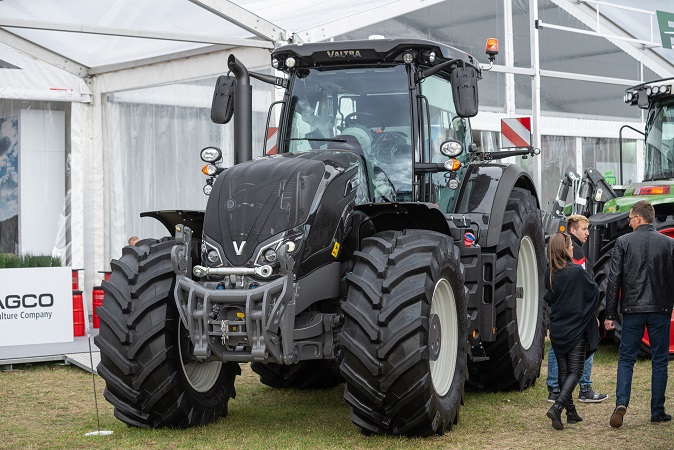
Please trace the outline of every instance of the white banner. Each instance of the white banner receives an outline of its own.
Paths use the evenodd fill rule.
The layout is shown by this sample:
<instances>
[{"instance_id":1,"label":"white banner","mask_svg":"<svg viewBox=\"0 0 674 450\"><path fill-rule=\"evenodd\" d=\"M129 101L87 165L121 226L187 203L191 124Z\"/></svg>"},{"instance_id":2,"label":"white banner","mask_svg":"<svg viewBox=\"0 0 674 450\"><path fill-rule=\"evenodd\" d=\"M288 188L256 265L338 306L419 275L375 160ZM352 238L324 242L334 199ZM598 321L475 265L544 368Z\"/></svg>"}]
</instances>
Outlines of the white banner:
<instances>
[{"instance_id":1,"label":"white banner","mask_svg":"<svg viewBox=\"0 0 674 450\"><path fill-rule=\"evenodd\" d=\"M0 269L0 346L9 346L63 342L73 342L73 321L72 276L71 269L67 267L51 267L49 268L34 268Z\"/></svg>"}]
</instances>

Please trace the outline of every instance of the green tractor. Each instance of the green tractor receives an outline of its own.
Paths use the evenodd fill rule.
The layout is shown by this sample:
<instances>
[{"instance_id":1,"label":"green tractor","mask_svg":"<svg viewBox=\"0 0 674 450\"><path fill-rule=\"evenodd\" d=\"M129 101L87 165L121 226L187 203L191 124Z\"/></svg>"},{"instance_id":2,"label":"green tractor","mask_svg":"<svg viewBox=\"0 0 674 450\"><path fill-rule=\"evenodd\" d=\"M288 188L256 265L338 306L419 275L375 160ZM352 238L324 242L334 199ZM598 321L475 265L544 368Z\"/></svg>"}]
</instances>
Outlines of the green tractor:
<instances>
[{"instance_id":1,"label":"green tractor","mask_svg":"<svg viewBox=\"0 0 674 450\"><path fill-rule=\"evenodd\" d=\"M550 201L544 215L544 226L548 235L564 228L569 214L583 214L590 219L590 235L586 245L586 254L594 266L594 277L600 289L599 319L603 323L606 290L611 252L618 237L631 231L628 222L629 212L633 204L640 200L648 200L654 207L656 215L654 226L661 233L674 239L674 77L648 82L627 89L624 99L627 104L648 110L644 135L645 139L645 161L642 181L619 187L612 187L596 169L587 169L582 177L572 172L566 174L560 185L556 199ZM642 355L650 355L649 337L645 332L642 342ZM619 342L621 336L620 317L616 331L605 334ZM669 358L674 360L674 334L670 334ZM574 199L572 203L564 204L570 189ZM622 130L628 125L621 127L620 151L622 156ZM622 179L622 162L619 173ZM670 333L674 333L673 326Z\"/></svg>"}]
</instances>

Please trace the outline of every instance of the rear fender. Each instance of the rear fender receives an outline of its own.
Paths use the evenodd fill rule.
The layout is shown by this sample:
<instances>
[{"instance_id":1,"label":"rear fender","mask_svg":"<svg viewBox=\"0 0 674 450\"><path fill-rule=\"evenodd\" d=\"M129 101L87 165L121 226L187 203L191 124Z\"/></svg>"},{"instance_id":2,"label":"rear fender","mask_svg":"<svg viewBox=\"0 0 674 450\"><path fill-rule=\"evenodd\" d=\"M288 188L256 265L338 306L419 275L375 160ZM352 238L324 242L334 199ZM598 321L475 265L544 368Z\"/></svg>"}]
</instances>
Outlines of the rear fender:
<instances>
[{"instance_id":1,"label":"rear fender","mask_svg":"<svg viewBox=\"0 0 674 450\"><path fill-rule=\"evenodd\" d=\"M507 202L514 187L518 187L530 191L536 200L537 206L540 210L540 203L534 183L529 174L520 167L514 164L474 164L469 166L463 182L457 203L457 208L455 214L465 215L480 226L480 237L479 244L484 247L493 247L499 243Z\"/></svg>"}]
</instances>

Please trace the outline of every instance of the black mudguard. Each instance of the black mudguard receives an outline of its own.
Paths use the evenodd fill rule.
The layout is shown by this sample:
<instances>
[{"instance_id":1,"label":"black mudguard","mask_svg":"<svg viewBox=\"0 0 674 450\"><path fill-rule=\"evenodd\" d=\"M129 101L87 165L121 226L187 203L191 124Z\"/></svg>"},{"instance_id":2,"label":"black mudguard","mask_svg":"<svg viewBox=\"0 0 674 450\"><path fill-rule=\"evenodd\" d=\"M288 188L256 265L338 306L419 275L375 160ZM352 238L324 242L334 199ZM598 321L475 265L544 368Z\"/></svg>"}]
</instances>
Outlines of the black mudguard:
<instances>
[{"instance_id":1,"label":"black mudguard","mask_svg":"<svg viewBox=\"0 0 674 450\"><path fill-rule=\"evenodd\" d=\"M203 229L204 217L204 211L180 210L163 210L159 211L141 212L140 217L150 217L154 218L163 224L168 231L170 236L175 236L175 225L183 224L189 227L192 231L192 235L201 239Z\"/></svg>"},{"instance_id":2,"label":"black mudguard","mask_svg":"<svg viewBox=\"0 0 674 450\"><path fill-rule=\"evenodd\" d=\"M536 199L537 206L540 210L540 201L532 178L520 167L514 164L476 164L469 166L464 178L454 214L470 217L472 221L480 226L480 239L479 244L483 247L492 247L497 245L499 241L507 203L513 188L517 187L529 190Z\"/></svg>"}]
</instances>

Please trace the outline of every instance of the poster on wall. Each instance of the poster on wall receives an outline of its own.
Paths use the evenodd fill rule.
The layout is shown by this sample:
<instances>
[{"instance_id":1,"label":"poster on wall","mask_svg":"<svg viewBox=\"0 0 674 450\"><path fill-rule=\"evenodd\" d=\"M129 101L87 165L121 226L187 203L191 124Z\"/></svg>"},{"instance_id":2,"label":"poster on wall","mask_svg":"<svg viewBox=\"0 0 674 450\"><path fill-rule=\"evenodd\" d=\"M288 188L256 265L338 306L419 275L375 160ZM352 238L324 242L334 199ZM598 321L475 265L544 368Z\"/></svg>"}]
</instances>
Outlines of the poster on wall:
<instances>
[{"instance_id":1,"label":"poster on wall","mask_svg":"<svg viewBox=\"0 0 674 450\"><path fill-rule=\"evenodd\" d=\"M18 131L18 116L0 118L0 253L16 253L18 249L19 197L18 156L19 152Z\"/></svg>"}]
</instances>

